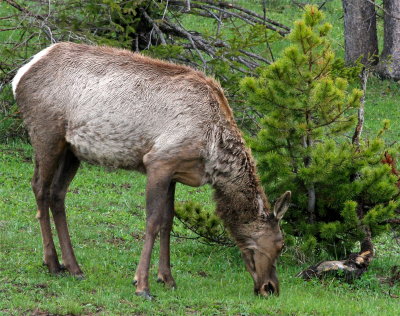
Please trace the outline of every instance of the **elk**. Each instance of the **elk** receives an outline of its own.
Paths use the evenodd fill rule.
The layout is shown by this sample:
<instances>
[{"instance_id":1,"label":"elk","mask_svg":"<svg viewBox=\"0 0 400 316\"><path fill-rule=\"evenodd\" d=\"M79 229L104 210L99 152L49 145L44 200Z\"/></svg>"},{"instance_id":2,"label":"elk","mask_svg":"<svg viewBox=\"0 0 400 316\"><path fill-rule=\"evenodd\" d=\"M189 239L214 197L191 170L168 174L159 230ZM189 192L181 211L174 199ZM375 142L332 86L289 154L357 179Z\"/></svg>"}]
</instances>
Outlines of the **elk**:
<instances>
[{"instance_id":1,"label":"elk","mask_svg":"<svg viewBox=\"0 0 400 316\"><path fill-rule=\"evenodd\" d=\"M158 280L169 287L176 287L170 265L170 233L173 223L175 186L177 182L194 187L209 184L214 188L218 214L242 253L246 267L254 279L254 293L265 296L274 293L279 294L279 285L276 270L276 260L283 246L283 239L279 224L290 203L290 191L278 199L272 211L256 173L254 161L242 138L222 89L216 81L189 67L150 58L125 50L64 42L54 44L35 55L29 63L20 68L12 82L13 92L27 128L35 154L35 166L32 186L38 207L37 215L40 225L43 243L44 261L50 273L56 274L66 268L72 276L82 277L83 273L76 260L68 231L64 202L68 186L76 174L81 161L111 167L138 171L147 174L146 199L146 228L144 245L134 279L136 294L151 300L148 277L152 250L156 236L160 234L160 254ZM51 232L49 208L52 214L60 244L63 266L59 261Z\"/></svg>"}]
</instances>

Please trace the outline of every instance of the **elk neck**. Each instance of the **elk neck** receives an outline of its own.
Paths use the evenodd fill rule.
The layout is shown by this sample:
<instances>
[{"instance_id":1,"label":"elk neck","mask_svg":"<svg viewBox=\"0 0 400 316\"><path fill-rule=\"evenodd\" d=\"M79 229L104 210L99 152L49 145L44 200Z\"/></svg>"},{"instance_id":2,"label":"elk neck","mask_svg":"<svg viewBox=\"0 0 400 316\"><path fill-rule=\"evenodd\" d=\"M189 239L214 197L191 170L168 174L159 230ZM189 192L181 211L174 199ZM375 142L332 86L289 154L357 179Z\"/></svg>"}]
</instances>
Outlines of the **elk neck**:
<instances>
[{"instance_id":1,"label":"elk neck","mask_svg":"<svg viewBox=\"0 0 400 316\"><path fill-rule=\"evenodd\" d=\"M250 151L245 145L243 138L237 126L230 124L230 127L217 128L212 132L214 140L208 143L212 144L209 153L209 162L206 166L206 172L215 191L214 198L217 204L217 214L233 234L238 225L252 222L256 220L260 211L260 206L265 212L270 212L270 205L258 178L256 171L255 163Z\"/></svg>"}]
</instances>

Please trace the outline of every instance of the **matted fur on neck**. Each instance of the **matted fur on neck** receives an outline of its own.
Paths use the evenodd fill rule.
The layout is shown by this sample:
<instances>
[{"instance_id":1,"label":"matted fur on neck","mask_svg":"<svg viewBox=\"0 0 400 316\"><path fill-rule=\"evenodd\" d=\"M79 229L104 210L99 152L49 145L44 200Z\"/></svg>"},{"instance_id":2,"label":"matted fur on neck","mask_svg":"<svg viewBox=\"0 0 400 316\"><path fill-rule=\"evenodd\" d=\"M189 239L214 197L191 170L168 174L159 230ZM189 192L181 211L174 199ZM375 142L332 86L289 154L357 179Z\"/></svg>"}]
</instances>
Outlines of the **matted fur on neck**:
<instances>
[{"instance_id":1,"label":"matted fur on neck","mask_svg":"<svg viewBox=\"0 0 400 316\"><path fill-rule=\"evenodd\" d=\"M270 206L256 173L255 163L250 151L245 145L243 138L235 122L230 122L223 127L215 129L212 134L214 141L209 141L210 146L209 151L209 159L205 166L206 172L215 191L214 197L217 204L217 213L222 220L230 227L239 223L248 223L257 219L260 211L260 206L267 214L270 210Z\"/></svg>"}]
</instances>

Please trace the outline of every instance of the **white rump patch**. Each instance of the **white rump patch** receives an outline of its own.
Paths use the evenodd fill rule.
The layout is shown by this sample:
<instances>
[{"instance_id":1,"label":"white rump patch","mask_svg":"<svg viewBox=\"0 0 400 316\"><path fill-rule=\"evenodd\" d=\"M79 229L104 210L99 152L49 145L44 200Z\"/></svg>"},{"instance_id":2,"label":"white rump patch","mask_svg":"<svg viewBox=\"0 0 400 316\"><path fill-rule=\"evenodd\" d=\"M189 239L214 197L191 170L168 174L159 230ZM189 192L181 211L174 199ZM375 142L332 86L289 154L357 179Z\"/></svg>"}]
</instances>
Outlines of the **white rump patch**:
<instances>
[{"instance_id":1,"label":"white rump patch","mask_svg":"<svg viewBox=\"0 0 400 316\"><path fill-rule=\"evenodd\" d=\"M14 96L15 98L16 94L16 91L18 84L20 80L27 71L38 61L50 51L56 44L54 44L50 46L41 51L35 55L33 57L30 62L29 62L20 68L17 73L13 79L12 84L12 88Z\"/></svg>"}]
</instances>

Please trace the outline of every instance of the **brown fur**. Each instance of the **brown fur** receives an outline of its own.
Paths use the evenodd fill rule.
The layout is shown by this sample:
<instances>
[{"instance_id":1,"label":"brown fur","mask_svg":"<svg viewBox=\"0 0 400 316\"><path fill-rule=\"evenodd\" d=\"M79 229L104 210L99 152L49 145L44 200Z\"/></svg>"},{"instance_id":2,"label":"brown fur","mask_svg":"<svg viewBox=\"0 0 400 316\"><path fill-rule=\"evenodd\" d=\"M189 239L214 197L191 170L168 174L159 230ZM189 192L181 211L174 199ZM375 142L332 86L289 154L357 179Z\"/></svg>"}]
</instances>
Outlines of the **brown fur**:
<instances>
[{"instance_id":1,"label":"brown fur","mask_svg":"<svg viewBox=\"0 0 400 316\"><path fill-rule=\"evenodd\" d=\"M176 286L170 270L169 253L169 236L172 226L175 183L180 182L194 187L209 183L214 187L218 214L223 220L243 253L247 267L254 278L256 292L264 295L279 290L274 264L282 241L278 222L286 210L290 194L284 195L273 214L256 174L255 163L234 120L233 115L219 83L200 72L184 66L169 63L118 49L69 43L59 43L48 49L17 74L13 87L35 150L35 173L32 183L38 206L38 217L41 227L44 249L44 260L51 272L56 273L61 269L53 242L49 217L49 207L52 212L59 237L64 264L71 273L80 276L82 272L76 261L70 240L66 221L64 201L68 186L72 180L82 160L111 167L137 170L147 174L146 200L147 218L145 243L135 277L136 293L149 298L148 273L151 254L156 235L160 233L160 249L159 280L170 286Z\"/></svg>"}]
</instances>

